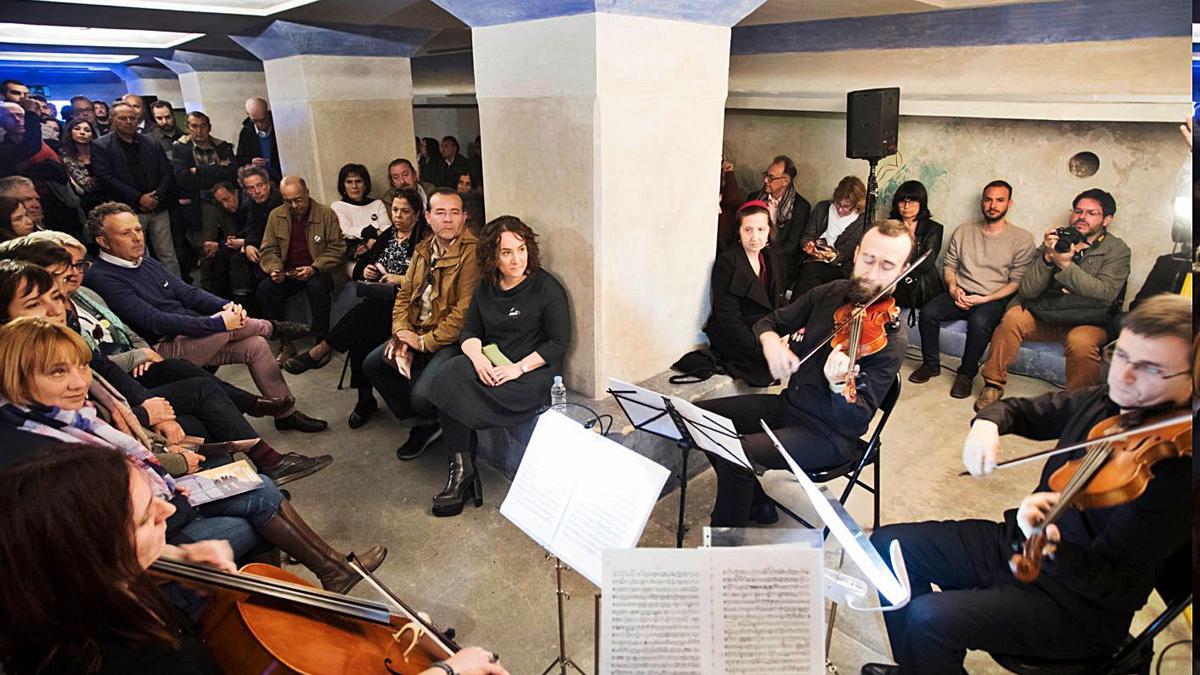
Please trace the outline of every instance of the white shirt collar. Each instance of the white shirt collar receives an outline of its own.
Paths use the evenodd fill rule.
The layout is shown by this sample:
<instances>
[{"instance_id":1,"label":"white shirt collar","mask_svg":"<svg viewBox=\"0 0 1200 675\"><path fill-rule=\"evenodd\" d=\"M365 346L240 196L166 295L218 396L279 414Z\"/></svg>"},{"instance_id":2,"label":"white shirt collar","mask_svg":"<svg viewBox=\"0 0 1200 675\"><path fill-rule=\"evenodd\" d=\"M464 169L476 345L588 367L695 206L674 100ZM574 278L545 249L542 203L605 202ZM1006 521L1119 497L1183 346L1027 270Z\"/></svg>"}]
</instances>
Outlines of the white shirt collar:
<instances>
[{"instance_id":1,"label":"white shirt collar","mask_svg":"<svg viewBox=\"0 0 1200 675\"><path fill-rule=\"evenodd\" d=\"M99 255L99 259L117 266L130 269L135 269L139 267L142 260L140 257L137 261L131 262L126 260L112 255L102 251Z\"/></svg>"}]
</instances>

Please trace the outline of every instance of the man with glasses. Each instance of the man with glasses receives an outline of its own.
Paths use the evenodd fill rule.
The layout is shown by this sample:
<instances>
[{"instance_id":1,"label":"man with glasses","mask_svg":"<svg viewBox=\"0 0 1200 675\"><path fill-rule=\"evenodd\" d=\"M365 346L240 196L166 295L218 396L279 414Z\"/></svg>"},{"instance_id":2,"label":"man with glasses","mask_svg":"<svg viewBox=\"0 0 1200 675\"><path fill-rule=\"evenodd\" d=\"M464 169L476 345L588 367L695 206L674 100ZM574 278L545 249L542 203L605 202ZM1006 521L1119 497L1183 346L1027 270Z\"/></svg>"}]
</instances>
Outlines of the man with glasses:
<instances>
[{"instance_id":1,"label":"man with glasses","mask_svg":"<svg viewBox=\"0 0 1200 675\"><path fill-rule=\"evenodd\" d=\"M306 293L312 315L312 335L318 342L324 339L329 328L335 274L344 274L346 247L337 216L330 208L311 199L305 181L301 177L287 176L280 182L280 192L284 204L270 213L266 223L260 254L260 268L269 277L258 284L257 296L264 318L281 321L286 299L301 292ZM297 354L290 340L282 341L277 360L281 364Z\"/></svg>"},{"instance_id":2,"label":"man with glasses","mask_svg":"<svg viewBox=\"0 0 1200 675\"><path fill-rule=\"evenodd\" d=\"M1130 270L1130 248L1121 240L1107 231L1117 208L1113 195L1094 187L1081 193L1075 198L1067 227L1048 229L1034 259L1019 284L1016 299L1007 310L992 337L990 354L982 370L985 386L975 402L975 410L979 411L1002 397L1009 367L1016 358L1023 341L1058 342L1065 346L1067 391L1071 391L1096 384L1100 374L1100 349L1108 339L1107 326L1121 307Z\"/></svg>"},{"instance_id":3,"label":"man with glasses","mask_svg":"<svg viewBox=\"0 0 1200 675\"><path fill-rule=\"evenodd\" d=\"M798 193L793 184L797 171L794 163L788 156L780 155L774 158L763 175L763 189L750 196L749 200L762 200L768 205L771 221L777 230L775 241L770 247L779 266L783 288L790 289L798 274L802 234L808 224L811 208L811 203Z\"/></svg>"},{"instance_id":4,"label":"man with glasses","mask_svg":"<svg viewBox=\"0 0 1200 675\"><path fill-rule=\"evenodd\" d=\"M884 615L896 665L866 664L863 675L962 673L966 649L1013 656L1079 660L1110 657L1127 635L1133 614L1144 605L1167 561L1190 545L1191 505L1191 456L1159 460L1145 493L1123 504L1087 510L1068 508L1044 532L1047 543L1039 577L1029 584L1015 579L1009 559L1035 531L1061 496L1049 487L1050 476L1067 462L1084 457L1091 448L1080 448L1047 458L1037 487L999 522L975 520L899 524L882 527L870 537L879 552L887 552L893 540L901 543L913 596L907 607ZM1180 414L1187 421L1193 392L1191 299L1165 294L1151 298L1130 313L1108 355L1111 361L1106 384L1023 399L1004 399L978 413L963 447L963 463L973 476L987 475L997 467L1001 435L1011 433L1034 439L1057 439L1059 449L1084 442L1094 425L1119 414L1132 427L1148 416Z\"/></svg>"}]
</instances>

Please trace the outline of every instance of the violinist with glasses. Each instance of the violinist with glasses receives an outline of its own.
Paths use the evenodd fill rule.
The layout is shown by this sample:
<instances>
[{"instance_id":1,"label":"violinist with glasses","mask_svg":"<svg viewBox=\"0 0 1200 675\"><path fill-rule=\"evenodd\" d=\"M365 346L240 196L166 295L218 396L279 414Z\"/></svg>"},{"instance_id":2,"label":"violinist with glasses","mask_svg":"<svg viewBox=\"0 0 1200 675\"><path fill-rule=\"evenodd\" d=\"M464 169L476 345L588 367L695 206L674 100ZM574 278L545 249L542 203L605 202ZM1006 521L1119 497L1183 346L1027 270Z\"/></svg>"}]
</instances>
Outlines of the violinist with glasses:
<instances>
[{"instance_id":1,"label":"violinist with glasses","mask_svg":"<svg viewBox=\"0 0 1200 675\"><path fill-rule=\"evenodd\" d=\"M699 402L697 406L730 419L741 438L742 447L751 463L776 470L788 468L768 436L761 431L760 418L773 430L788 453L805 469L812 470L843 464L853 456L881 401L892 386L905 352L906 341L895 315L877 324L879 349L870 355L861 350L856 365L848 353L856 349L833 338L838 317L865 307L895 306L886 290L908 271L915 244L912 234L899 220L880 221L866 231L855 251L852 277L819 285L759 320L753 328L772 376L788 383L783 393L734 396ZM710 524L715 527L743 527L751 520L764 525L779 519L773 503L766 497L752 469L709 455L719 482ZM804 360L789 346L789 337L802 328L806 331L798 349L808 357Z\"/></svg>"},{"instance_id":2,"label":"violinist with glasses","mask_svg":"<svg viewBox=\"0 0 1200 675\"><path fill-rule=\"evenodd\" d=\"M905 608L884 615L896 665L866 664L863 675L962 673L966 649L1013 656L1077 660L1110 657L1126 637L1134 613L1144 605L1168 559L1189 544L1191 517L1191 403L1193 392L1191 299L1163 294L1145 301L1126 317L1118 338L1102 352L1109 366L1106 384L1030 398L1004 399L981 410L973 422L963 448L963 462L972 476L983 476L1002 466L999 436L1010 433L1037 440L1054 441L1063 452L1048 456L1037 487L999 522L976 520L898 524L880 528L870 538L878 550L886 552L894 539L903 547L913 598ZM1116 472L1131 457L1142 463L1140 474ZM1103 442L1090 441L1110 431Z\"/></svg>"}]
</instances>

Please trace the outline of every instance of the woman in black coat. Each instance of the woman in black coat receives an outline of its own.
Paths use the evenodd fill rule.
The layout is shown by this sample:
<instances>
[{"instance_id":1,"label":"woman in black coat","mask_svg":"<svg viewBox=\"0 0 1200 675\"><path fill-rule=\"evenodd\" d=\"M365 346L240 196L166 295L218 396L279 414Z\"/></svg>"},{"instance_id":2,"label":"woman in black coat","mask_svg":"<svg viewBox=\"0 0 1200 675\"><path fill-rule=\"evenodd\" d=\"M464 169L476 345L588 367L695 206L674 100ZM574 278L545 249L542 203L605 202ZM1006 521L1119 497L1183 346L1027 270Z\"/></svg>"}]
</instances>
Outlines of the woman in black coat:
<instances>
[{"instance_id":1,"label":"woman in black coat","mask_svg":"<svg viewBox=\"0 0 1200 675\"><path fill-rule=\"evenodd\" d=\"M751 201L743 205L734 216L739 244L724 251L717 257L712 274L712 311L704 329L709 338L711 348L728 374L756 387L768 387L773 380L752 327L758 320L782 304L782 291L778 266L767 247L774 238L774 228L770 225L768 208L762 201Z\"/></svg>"},{"instance_id":2,"label":"woman in black coat","mask_svg":"<svg viewBox=\"0 0 1200 675\"><path fill-rule=\"evenodd\" d=\"M928 207L928 195L925 187L921 182L913 180L900 184L894 196L889 218L903 222L916 239L916 245L913 251L913 259L930 250L932 254L919 267L911 270L900 282L893 293L899 307L918 310L932 298L944 290L943 280L936 259L941 251L944 227L933 219ZM915 311L910 316L910 322L914 321Z\"/></svg>"},{"instance_id":3,"label":"woman in black coat","mask_svg":"<svg viewBox=\"0 0 1200 675\"><path fill-rule=\"evenodd\" d=\"M482 277L472 299L459 339L463 353L448 360L439 372L428 397L435 406L449 453L449 477L445 488L432 499L434 516L453 516L460 513L468 496L472 497L476 506L482 505L481 482L474 463L478 429L511 427L532 418L549 400L549 392L554 376L560 374L571 331L571 321L566 294L561 284L541 266L536 234L517 217L503 216L488 223L480 236L477 254Z\"/></svg>"},{"instance_id":4,"label":"woman in black coat","mask_svg":"<svg viewBox=\"0 0 1200 675\"><path fill-rule=\"evenodd\" d=\"M414 248L429 231L422 215L422 201L418 192L412 189L403 189L396 192L390 205L392 226L375 237L373 245L356 261L352 278L359 283L359 295L365 299L348 311L330 331L328 336L310 349L286 361L282 367L291 374L298 374L327 365L334 351L348 352L351 374L351 386L358 391L358 399L347 423L352 428L360 428L378 408L371 385L363 371L363 363L370 352L388 339L391 333L392 307L395 290L408 268Z\"/></svg>"},{"instance_id":5,"label":"woman in black coat","mask_svg":"<svg viewBox=\"0 0 1200 675\"><path fill-rule=\"evenodd\" d=\"M846 176L837 184L831 199L818 202L813 208L809 223L801 238L801 260L797 279L792 289L792 300L814 287L839 279L849 278L853 267L854 253L868 226L865 213L866 189L861 180L854 176Z\"/></svg>"}]
</instances>

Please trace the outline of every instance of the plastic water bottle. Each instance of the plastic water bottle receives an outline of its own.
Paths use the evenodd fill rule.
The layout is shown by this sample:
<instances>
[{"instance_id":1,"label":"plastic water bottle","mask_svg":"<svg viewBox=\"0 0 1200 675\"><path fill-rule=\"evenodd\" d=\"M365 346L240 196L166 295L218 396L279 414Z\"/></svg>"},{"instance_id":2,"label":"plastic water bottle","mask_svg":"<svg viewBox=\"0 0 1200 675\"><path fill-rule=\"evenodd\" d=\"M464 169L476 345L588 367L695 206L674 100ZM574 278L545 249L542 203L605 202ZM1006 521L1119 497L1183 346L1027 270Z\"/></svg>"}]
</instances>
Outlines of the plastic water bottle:
<instances>
[{"instance_id":1,"label":"plastic water bottle","mask_svg":"<svg viewBox=\"0 0 1200 675\"><path fill-rule=\"evenodd\" d=\"M556 374L550 389L551 410L562 413L566 408L566 388L562 380L562 376Z\"/></svg>"}]
</instances>

